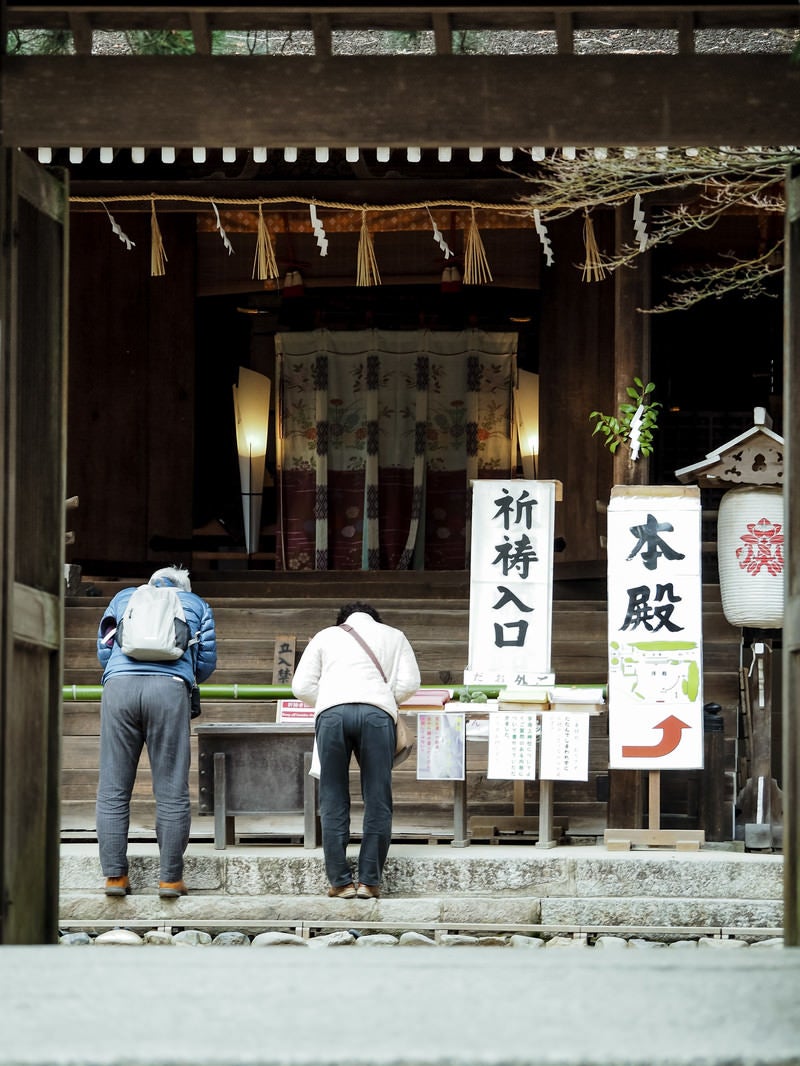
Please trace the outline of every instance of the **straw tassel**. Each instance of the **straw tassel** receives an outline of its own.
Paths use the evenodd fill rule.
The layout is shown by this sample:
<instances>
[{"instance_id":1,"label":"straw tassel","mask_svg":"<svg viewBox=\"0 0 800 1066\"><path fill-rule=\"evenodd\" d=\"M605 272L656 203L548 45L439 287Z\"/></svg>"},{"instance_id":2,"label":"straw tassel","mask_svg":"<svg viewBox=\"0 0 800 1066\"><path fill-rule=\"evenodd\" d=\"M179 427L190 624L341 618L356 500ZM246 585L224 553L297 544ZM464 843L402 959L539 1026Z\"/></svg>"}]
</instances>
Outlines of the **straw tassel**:
<instances>
[{"instance_id":1,"label":"straw tassel","mask_svg":"<svg viewBox=\"0 0 800 1066\"><path fill-rule=\"evenodd\" d=\"M473 284L483 284L494 281L486 257L485 250L475 217L475 211L474 206L471 210L471 217L465 243L463 283L468 285Z\"/></svg>"},{"instance_id":2,"label":"straw tassel","mask_svg":"<svg viewBox=\"0 0 800 1066\"><path fill-rule=\"evenodd\" d=\"M367 226L366 210L362 209L362 219L357 258L357 286L365 286L380 285L381 281L377 261L375 256L372 238Z\"/></svg>"},{"instance_id":3,"label":"straw tassel","mask_svg":"<svg viewBox=\"0 0 800 1066\"><path fill-rule=\"evenodd\" d=\"M262 205L259 203L258 212L257 235L252 277L261 280L275 280L279 278L279 273L271 238L263 216Z\"/></svg>"},{"instance_id":4,"label":"straw tassel","mask_svg":"<svg viewBox=\"0 0 800 1066\"><path fill-rule=\"evenodd\" d=\"M607 271L603 264L596 239L592 220L587 208L585 214L583 233L586 255L582 276L582 281L596 281L603 280L607 275Z\"/></svg>"},{"instance_id":5,"label":"straw tassel","mask_svg":"<svg viewBox=\"0 0 800 1066\"><path fill-rule=\"evenodd\" d=\"M155 208L155 201L151 201L151 276L165 276L165 265L167 258L164 248L162 237L157 218Z\"/></svg>"}]
</instances>

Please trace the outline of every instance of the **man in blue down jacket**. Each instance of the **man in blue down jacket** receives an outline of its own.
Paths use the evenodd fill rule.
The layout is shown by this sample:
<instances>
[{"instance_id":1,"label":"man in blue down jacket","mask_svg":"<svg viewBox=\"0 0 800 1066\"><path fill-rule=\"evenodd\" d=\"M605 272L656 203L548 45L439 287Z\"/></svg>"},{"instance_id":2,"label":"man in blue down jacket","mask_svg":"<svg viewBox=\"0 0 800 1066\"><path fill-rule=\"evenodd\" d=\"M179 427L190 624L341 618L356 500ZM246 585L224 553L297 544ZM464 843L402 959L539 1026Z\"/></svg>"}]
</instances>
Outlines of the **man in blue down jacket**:
<instances>
[{"instance_id":1,"label":"man in blue down jacket","mask_svg":"<svg viewBox=\"0 0 800 1066\"><path fill-rule=\"evenodd\" d=\"M160 857L160 897L173 899L188 892L183 880L183 861L192 822L189 790L191 686L209 678L217 664L215 621L210 606L191 590L189 572L178 567L166 567L155 572L148 581L150 585L176 587L194 642L177 661L140 661L124 654L113 636L135 588L123 588L110 602L98 627L97 652L102 671L99 781L96 808L96 823L101 867L106 878L106 896L123 896L130 891L127 852L131 797L142 747L147 746L156 806L156 831Z\"/></svg>"}]
</instances>

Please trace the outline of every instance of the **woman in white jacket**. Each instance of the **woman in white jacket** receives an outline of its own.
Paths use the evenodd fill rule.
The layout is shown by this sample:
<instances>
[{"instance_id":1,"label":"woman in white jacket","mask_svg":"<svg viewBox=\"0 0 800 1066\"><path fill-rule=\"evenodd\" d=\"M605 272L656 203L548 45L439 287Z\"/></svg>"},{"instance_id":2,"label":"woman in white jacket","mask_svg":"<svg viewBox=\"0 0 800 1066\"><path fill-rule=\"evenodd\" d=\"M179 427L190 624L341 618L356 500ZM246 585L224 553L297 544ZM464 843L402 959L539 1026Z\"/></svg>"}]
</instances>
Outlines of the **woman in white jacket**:
<instances>
[{"instance_id":1,"label":"woman in white jacket","mask_svg":"<svg viewBox=\"0 0 800 1066\"><path fill-rule=\"evenodd\" d=\"M295 696L315 708L315 731L320 764L320 810L323 848L330 897L371 899L379 897L383 868L391 840L392 814L392 775L398 706L420 687L420 675L414 652L402 631L383 624L377 611L369 604L356 602L341 607L335 625L321 630L309 642L296 669L292 685ZM359 766L364 813L361 845L359 850L357 888L345 852L350 839L349 765L354 753Z\"/></svg>"}]
</instances>

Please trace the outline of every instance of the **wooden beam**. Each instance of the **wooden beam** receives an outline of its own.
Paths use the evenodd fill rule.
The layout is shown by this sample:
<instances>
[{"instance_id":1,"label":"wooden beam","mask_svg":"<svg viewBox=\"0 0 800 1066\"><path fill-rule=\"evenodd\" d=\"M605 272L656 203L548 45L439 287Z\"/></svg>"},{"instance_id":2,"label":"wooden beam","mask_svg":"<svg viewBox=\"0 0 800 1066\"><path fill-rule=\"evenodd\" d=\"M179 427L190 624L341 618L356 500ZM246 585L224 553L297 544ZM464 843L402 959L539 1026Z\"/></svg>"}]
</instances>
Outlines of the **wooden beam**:
<instances>
[{"instance_id":1,"label":"wooden beam","mask_svg":"<svg viewBox=\"0 0 800 1066\"><path fill-rule=\"evenodd\" d=\"M192 10L189 14L189 19L194 45L195 53L201 55L210 55L212 51L212 36L207 17L202 11Z\"/></svg>"},{"instance_id":2,"label":"wooden beam","mask_svg":"<svg viewBox=\"0 0 800 1066\"><path fill-rule=\"evenodd\" d=\"M432 18L436 53L440 55L447 55L452 54L453 50L452 43L452 27L449 15L445 13L435 13Z\"/></svg>"},{"instance_id":3,"label":"wooden beam","mask_svg":"<svg viewBox=\"0 0 800 1066\"><path fill-rule=\"evenodd\" d=\"M800 421L788 413L796 412L800 390L800 198L800 166L796 165L788 169L786 178L787 206L785 230L787 255L784 278L784 410L787 414L785 429L787 491L785 499L785 531L790 550L787 557L786 596L782 641L783 796L785 816L784 837L784 941L788 948L800 948L800 820L797 813L800 809L800 724L797 713L797 702L800 697L800 552L796 551L800 526L800 493L788 491L798 484L798 462L800 455Z\"/></svg>"},{"instance_id":4,"label":"wooden beam","mask_svg":"<svg viewBox=\"0 0 800 1066\"><path fill-rule=\"evenodd\" d=\"M7 146L128 145L295 145L299 147L392 144L449 145L545 144L583 146L749 144L786 144L798 141L797 101L800 96L800 67L781 55L491 56L293 56L81 57L6 57L0 78L6 123L2 143Z\"/></svg>"},{"instance_id":5,"label":"wooden beam","mask_svg":"<svg viewBox=\"0 0 800 1066\"><path fill-rule=\"evenodd\" d=\"M534 30L553 29L555 19L564 12L574 13L576 28L598 30L621 28L650 30L672 28L685 12L695 13L700 26L711 28L793 28L800 20L797 3L785 2L726 3L719 0L692 3L652 2L633 4L577 2L469 3L412 2L369 5L358 3L306 3L198 3L193 7L208 16L218 30L283 30L307 28L311 17L323 10L335 16L337 28L344 31L368 28L412 31L428 29L433 16L441 12L452 20L454 30ZM104 30L135 29L160 30L179 29L184 26L189 3L124 3L108 0L104 3L40 2L29 3L6 0L9 29L64 29L73 10L91 13L95 28Z\"/></svg>"},{"instance_id":6,"label":"wooden beam","mask_svg":"<svg viewBox=\"0 0 800 1066\"><path fill-rule=\"evenodd\" d=\"M58 597L37 589L15 582L13 592L13 627L15 640L35 647L59 650L61 635L59 615L60 605Z\"/></svg>"},{"instance_id":7,"label":"wooden beam","mask_svg":"<svg viewBox=\"0 0 800 1066\"><path fill-rule=\"evenodd\" d=\"M330 18L326 15L322 14L314 14L311 19L314 42L315 54L319 57L330 57L332 54L332 35Z\"/></svg>"},{"instance_id":8,"label":"wooden beam","mask_svg":"<svg viewBox=\"0 0 800 1066\"><path fill-rule=\"evenodd\" d=\"M86 14L74 12L69 12L69 24L73 39L74 46L76 54L86 55L90 55L92 51L92 29L90 21Z\"/></svg>"},{"instance_id":9,"label":"wooden beam","mask_svg":"<svg viewBox=\"0 0 800 1066\"><path fill-rule=\"evenodd\" d=\"M695 21L694 16L690 13L684 13L679 16L678 25L678 50L680 54L688 55L695 53Z\"/></svg>"},{"instance_id":10,"label":"wooden beam","mask_svg":"<svg viewBox=\"0 0 800 1066\"><path fill-rule=\"evenodd\" d=\"M557 47L559 54L574 54L574 15L570 12L559 12L555 17Z\"/></svg>"}]
</instances>

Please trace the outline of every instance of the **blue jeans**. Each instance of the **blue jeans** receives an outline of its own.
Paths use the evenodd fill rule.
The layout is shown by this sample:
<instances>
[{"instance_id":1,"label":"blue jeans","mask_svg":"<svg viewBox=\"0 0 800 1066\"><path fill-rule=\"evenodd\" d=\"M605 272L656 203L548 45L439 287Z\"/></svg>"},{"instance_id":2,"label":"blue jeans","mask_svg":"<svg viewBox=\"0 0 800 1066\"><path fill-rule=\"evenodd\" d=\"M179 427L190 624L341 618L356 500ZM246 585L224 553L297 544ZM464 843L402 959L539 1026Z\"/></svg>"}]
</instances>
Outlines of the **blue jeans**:
<instances>
[{"instance_id":1,"label":"blue jeans","mask_svg":"<svg viewBox=\"0 0 800 1066\"><path fill-rule=\"evenodd\" d=\"M354 753L360 769L361 792L364 808L362 839L358 859L358 881L370 885L379 885L391 840L392 818L392 769L395 746L395 725L391 716L381 709L368 704L346 703L326 709L316 719L315 729L320 763L320 811L325 868L330 884L338 887L354 881L345 852L350 839L350 803L349 770L351 757Z\"/></svg>"},{"instance_id":2,"label":"blue jeans","mask_svg":"<svg viewBox=\"0 0 800 1066\"><path fill-rule=\"evenodd\" d=\"M146 743L152 774L152 787L156 802L156 832L160 855L161 881L177 882L183 877L183 856L189 840L191 817L189 786L190 750L190 693L184 680L165 674L122 674L113 676L104 684L101 702L100 767L96 809L96 821L101 868L105 877L121 876L128 873L127 848L131 797L142 748Z\"/></svg>"}]
</instances>

